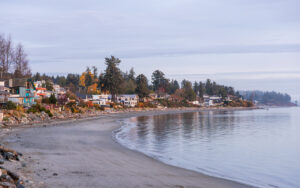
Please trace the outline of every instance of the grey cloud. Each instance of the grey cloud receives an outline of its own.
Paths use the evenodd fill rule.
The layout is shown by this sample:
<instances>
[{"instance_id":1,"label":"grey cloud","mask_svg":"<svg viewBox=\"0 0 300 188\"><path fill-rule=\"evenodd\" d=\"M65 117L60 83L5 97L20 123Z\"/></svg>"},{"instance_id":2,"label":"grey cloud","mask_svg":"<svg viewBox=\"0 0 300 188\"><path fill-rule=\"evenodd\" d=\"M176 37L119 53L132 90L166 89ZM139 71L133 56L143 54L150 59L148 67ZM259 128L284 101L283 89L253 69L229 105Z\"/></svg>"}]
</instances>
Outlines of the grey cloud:
<instances>
[{"instance_id":1,"label":"grey cloud","mask_svg":"<svg viewBox=\"0 0 300 188\"><path fill-rule=\"evenodd\" d=\"M84 1L76 0L28 0L24 1L16 0L0 0L0 33L10 34L15 42L22 42L29 55L33 71L50 72L64 72L68 71L79 72L89 65L103 63L104 56L115 55L123 59L122 68L135 67L138 71L148 73L159 67L170 74L204 72L239 72L246 68L253 72L264 70L268 71L289 70L299 70L300 44L300 13L298 9L300 5L300 1L296 0L160 0L88 0Z\"/></svg>"}]
</instances>

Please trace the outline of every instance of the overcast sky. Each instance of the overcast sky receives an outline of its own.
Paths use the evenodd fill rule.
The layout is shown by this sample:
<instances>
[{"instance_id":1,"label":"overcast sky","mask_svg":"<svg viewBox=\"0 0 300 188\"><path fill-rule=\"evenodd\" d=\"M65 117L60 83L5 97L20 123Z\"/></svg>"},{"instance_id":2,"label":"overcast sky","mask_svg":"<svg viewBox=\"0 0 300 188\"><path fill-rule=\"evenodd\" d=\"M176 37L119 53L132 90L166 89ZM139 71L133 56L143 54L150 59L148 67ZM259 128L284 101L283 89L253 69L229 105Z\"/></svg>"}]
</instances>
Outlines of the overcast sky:
<instances>
[{"instance_id":1,"label":"overcast sky","mask_svg":"<svg viewBox=\"0 0 300 188\"><path fill-rule=\"evenodd\" d=\"M145 73L148 77L156 69L162 69L169 77L180 78L184 75L192 80L203 79L210 77L226 84L232 84L239 89L264 89L290 92L294 98L300 98L300 0L104 0L87 0L83 1L75 0L0 0L0 33L10 34L14 41L23 43L28 54L33 71L53 73L82 72L87 66L96 65L100 69L104 70L104 57L114 55L122 59L121 69L128 70L133 66L137 73ZM274 84L274 80L279 84Z\"/></svg>"}]
</instances>

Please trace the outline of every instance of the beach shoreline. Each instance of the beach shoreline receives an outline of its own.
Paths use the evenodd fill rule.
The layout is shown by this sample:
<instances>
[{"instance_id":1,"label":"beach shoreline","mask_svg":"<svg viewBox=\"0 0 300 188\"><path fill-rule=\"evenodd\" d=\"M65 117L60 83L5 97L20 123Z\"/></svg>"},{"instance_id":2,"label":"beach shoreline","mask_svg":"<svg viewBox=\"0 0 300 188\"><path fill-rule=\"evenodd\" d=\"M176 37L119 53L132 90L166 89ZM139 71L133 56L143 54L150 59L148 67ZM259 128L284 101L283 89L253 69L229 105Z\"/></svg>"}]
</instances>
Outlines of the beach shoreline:
<instances>
[{"instance_id":1,"label":"beach shoreline","mask_svg":"<svg viewBox=\"0 0 300 188\"><path fill-rule=\"evenodd\" d=\"M136 151L130 150L116 142L111 134L122 126L119 121L127 118L141 116L148 116L164 114L219 110L249 110L254 108L232 108L230 109L174 109L138 112L116 113L104 114L104 115L82 119L61 121L50 124L43 124L32 126L27 126L20 128L16 128L1 136L2 143L24 154L24 158L22 163L26 163L26 167L20 167L20 165L11 165L7 167L21 173L24 177L29 179L28 184L29 187L122 187L228 187L252 187L229 180L214 177L172 166L161 162ZM77 162L75 166L73 162Z\"/></svg>"}]
</instances>

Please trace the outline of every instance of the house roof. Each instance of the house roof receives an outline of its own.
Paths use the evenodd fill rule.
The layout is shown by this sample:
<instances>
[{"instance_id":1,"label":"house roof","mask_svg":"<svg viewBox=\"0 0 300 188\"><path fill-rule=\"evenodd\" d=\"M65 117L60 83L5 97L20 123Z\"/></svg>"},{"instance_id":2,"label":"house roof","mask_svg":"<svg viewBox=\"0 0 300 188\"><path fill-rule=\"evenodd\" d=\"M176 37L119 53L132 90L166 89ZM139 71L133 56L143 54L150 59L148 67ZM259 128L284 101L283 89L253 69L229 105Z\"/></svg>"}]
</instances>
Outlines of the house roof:
<instances>
[{"instance_id":1,"label":"house roof","mask_svg":"<svg viewBox=\"0 0 300 188\"><path fill-rule=\"evenodd\" d=\"M9 92L5 91L0 91L0 95L9 95Z\"/></svg>"},{"instance_id":2,"label":"house roof","mask_svg":"<svg viewBox=\"0 0 300 188\"><path fill-rule=\"evenodd\" d=\"M118 95L118 97L138 97L138 95L134 94L120 94L122 95Z\"/></svg>"},{"instance_id":3,"label":"house roof","mask_svg":"<svg viewBox=\"0 0 300 188\"><path fill-rule=\"evenodd\" d=\"M76 91L76 96L81 99L92 98L92 95L88 94L84 94L77 92Z\"/></svg>"}]
</instances>

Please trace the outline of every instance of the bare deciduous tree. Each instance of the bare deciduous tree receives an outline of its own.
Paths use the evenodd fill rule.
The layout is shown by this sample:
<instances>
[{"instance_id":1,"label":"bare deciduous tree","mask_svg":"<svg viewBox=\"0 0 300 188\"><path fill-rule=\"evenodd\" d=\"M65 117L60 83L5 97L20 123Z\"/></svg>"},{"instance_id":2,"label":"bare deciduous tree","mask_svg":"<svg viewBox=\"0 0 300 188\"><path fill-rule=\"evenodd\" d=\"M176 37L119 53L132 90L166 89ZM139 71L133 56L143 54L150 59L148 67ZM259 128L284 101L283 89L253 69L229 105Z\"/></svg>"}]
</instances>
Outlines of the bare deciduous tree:
<instances>
[{"instance_id":1,"label":"bare deciduous tree","mask_svg":"<svg viewBox=\"0 0 300 188\"><path fill-rule=\"evenodd\" d=\"M27 55L25 52L23 47L22 44L18 44L15 50L14 57L14 65L15 67L14 76L18 78L26 76L30 76L31 72L28 64Z\"/></svg>"},{"instance_id":2,"label":"bare deciduous tree","mask_svg":"<svg viewBox=\"0 0 300 188\"><path fill-rule=\"evenodd\" d=\"M6 38L2 35L0 35L0 78L5 78L16 77L20 78L30 76L31 72L28 63L27 56L22 45L20 44L15 47L14 47L10 36Z\"/></svg>"}]
</instances>

